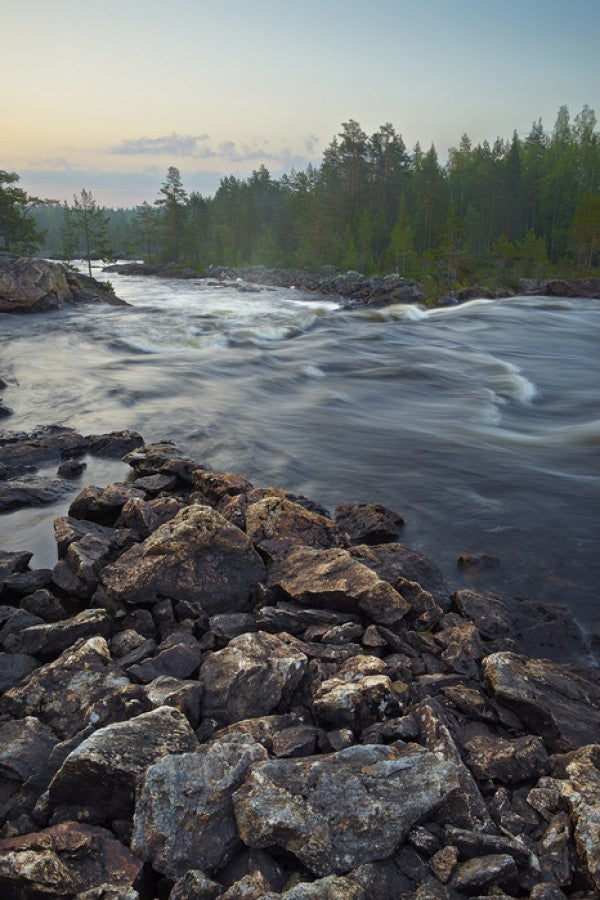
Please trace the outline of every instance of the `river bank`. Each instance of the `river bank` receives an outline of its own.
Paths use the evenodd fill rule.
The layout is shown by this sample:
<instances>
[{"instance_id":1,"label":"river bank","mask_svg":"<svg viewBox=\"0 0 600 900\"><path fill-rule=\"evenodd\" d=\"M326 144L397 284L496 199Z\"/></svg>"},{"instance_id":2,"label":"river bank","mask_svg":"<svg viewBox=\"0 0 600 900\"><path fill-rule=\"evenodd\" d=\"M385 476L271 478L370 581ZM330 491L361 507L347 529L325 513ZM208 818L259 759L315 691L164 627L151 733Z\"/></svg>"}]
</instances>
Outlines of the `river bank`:
<instances>
[{"instance_id":1,"label":"river bank","mask_svg":"<svg viewBox=\"0 0 600 900\"><path fill-rule=\"evenodd\" d=\"M70 894L135 898L207 896L254 897L453 898L501 891L512 898L592 897L600 887L600 859L595 834L599 803L600 678L591 661L589 644L567 611L470 588L450 593L436 562L401 542L402 516L380 504L338 504L333 514L309 500L274 487L257 489L242 475L212 471L167 444L143 447L139 435L97 435L95 451L116 452L130 441L130 479L107 487L84 487L55 525L58 561L52 569L28 570L29 553L3 553L1 558L2 804L0 883L6 897L57 891ZM37 463L63 463L82 446L81 436L64 430L42 449L40 435L12 439L14 461L38 451Z\"/></svg>"}]
</instances>

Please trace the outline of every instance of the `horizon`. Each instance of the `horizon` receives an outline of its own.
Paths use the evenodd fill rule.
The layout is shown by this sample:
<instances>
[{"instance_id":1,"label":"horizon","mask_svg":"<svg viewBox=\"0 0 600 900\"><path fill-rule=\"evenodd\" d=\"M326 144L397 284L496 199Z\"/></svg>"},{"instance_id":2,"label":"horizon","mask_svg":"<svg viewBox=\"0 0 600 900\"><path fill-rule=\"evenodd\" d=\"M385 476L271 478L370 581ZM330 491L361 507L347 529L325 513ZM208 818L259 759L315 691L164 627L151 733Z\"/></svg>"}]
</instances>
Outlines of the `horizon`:
<instances>
[{"instance_id":1,"label":"horizon","mask_svg":"<svg viewBox=\"0 0 600 900\"><path fill-rule=\"evenodd\" d=\"M559 0L509 0L500 8L471 0L427 0L416 9L406 0L379 0L368 5L358 0L293 3L283 13L274 0L259 0L251 9L239 0L224 5L177 0L168 8L157 0L131 0L121 9L114 0L82 6L74 0L58 0L50 6L24 0L3 17L11 40L0 61L3 83L14 86L0 100L5 130L0 167L20 174L20 186L33 195L68 201L85 186L103 206L128 208L155 199L170 165L179 168L186 191L212 195L225 175L244 178L264 164L274 178L319 161L344 121L355 119L368 134L390 121L411 151L418 140L425 149L433 142L442 161L466 132L474 143L510 138L515 129L522 139L539 118L550 133L560 106L567 105L573 118L585 104L600 111L600 60L596 48L600 30L600 4L595 0L578 0L567 9Z\"/></svg>"}]
</instances>

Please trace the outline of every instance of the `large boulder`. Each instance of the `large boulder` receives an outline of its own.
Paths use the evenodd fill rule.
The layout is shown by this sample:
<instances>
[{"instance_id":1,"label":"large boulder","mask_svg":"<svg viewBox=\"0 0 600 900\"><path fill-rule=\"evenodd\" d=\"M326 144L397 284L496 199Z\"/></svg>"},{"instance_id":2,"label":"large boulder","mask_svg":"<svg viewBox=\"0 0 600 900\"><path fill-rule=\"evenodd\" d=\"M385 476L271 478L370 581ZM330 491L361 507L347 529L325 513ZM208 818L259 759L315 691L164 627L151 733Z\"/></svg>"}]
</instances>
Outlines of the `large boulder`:
<instances>
[{"instance_id":1,"label":"large boulder","mask_svg":"<svg viewBox=\"0 0 600 900\"><path fill-rule=\"evenodd\" d=\"M109 595L132 604L150 605L165 597L175 601L184 600L197 603L209 614L240 611L244 609L257 585L265 578L264 564L254 549L249 538L210 507L202 505L191 505L182 509L173 519L162 525L143 542L127 551L114 563L103 570L101 580Z\"/></svg>"},{"instance_id":2,"label":"large boulder","mask_svg":"<svg viewBox=\"0 0 600 900\"><path fill-rule=\"evenodd\" d=\"M541 736L550 750L561 752L569 751L597 741L600 733L600 686L592 683L563 667L545 659L530 659L508 651L489 655L483 662L483 670L495 697L515 712L526 726L534 733Z\"/></svg>"},{"instance_id":3,"label":"large boulder","mask_svg":"<svg viewBox=\"0 0 600 900\"><path fill-rule=\"evenodd\" d=\"M346 542L343 534L332 520L287 499L274 496L269 496L249 505L246 511L246 532L256 546L264 553L270 556L277 556L293 545L304 545L320 549L344 546Z\"/></svg>"},{"instance_id":4,"label":"large boulder","mask_svg":"<svg viewBox=\"0 0 600 900\"><path fill-rule=\"evenodd\" d=\"M251 764L268 759L266 750L248 736L233 736L222 738L191 753L167 756L148 770L136 803L132 849L161 873L173 879L181 877L191 868L211 869L225 865L242 846L233 814L232 793L242 785Z\"/></svg>"},{"instance_id":5,"label":"large boulder","mask_svg":"<svg viewBox=\"0 0 600 900\"><path fill-rule=\"evenodd\" d=\"M366 862L389 857L415 824L435 811L458 786L456 766L417 745L398 745L388 746L356 746L328 755L296 759L272 760L255 764L244 784L234 795L233 800L239 833L247 845L257 848L278 846L292 853L316 875L343 874Z\"/></svg>"},{"instance_id":6,"label":"large boulder","mask_svg":"<svg viewBox=\"0 0 600 900\"><path fill-rule=\"evenodd\" d=\"M57 309L66 305L87 302L104 302L113 305L128 305L111 292L106 285L102 285L93 278L77 277L62 264L40 259L17 257L0 257L0 312L15 313L37 312Z\"/></svg>"},{"instance_id":7,"label":"large boulder","mask_svg":"<svg viewBox=\"0 0 600 900\"><path fill-rule=\"evenodd\" d=\"M206 656L202 664L199 677L204 689L203 713L205 717L211 717L227 724L248 718L264 716L289 702L305 671L308 661L307 656L299 649L297 640L286 634L274 635L264 632L243 634L232 639L226 648Z\"/></svg>"}]
</instances>

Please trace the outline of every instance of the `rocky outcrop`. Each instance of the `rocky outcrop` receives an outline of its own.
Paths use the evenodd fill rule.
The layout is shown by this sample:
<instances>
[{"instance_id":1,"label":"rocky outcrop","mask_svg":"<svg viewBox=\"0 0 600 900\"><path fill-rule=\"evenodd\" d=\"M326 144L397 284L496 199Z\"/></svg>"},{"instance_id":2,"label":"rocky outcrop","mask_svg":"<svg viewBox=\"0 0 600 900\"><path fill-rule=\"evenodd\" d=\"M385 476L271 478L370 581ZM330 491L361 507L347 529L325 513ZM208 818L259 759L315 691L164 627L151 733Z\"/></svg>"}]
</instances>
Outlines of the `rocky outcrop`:
<instances>
[{"instance_id":1,"label":"rocky outcrop","mask_svg":"<svg viewBox=\"0 0 600 900\"><path fill-rule=\"evenodd\" d=\"M40 259L0 255L0 312L9 313L22 313L43 312L86 303L105 303L115 306L129 305L117 297L111 289L92 278L76 274L62 264Z\"/></svg>"},{"instance_id":2,"label":"rocky outcrop","mask_svg":"<svg viewBox=\"0 0 600 900\"><path fill-rule=\"evenodd\" d=\"M155 897L312 898L439 900L477 896L527 897L533 900L594 897L600 890L598 827L600 796L600 678L589 662L591 649L567 611L470 589L451 594L435 563L397 540L402 517L376 504L339 504L334 519L317 504L274 488L255 488L241 475L208 471L165 444L144 448L128 433L89 438L57 430L31 437L0 445L8 464L37 464L49 453L126 450L136 480L82 490L54 527L59 561L53 570L30 570L30 552L0 552L0 888L6 898L60 896L107 900L150 900Z\"/></svg>"}]
</instances>

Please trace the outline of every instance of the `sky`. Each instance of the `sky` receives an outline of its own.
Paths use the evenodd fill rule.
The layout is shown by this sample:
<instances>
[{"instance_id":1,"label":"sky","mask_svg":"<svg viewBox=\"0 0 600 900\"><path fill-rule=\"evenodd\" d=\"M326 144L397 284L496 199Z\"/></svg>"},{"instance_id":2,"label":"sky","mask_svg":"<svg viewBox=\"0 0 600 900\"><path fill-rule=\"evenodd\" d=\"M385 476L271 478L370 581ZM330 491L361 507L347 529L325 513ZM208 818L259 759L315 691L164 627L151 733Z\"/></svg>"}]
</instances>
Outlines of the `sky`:
<instances>
[{"instance_id":1,"label":"sky","mask_svg":"<svg viewBox=\"0 0 600 900\"><path fill-rule=\"evenodd\" d=\"M474 142L510 137L515 129L524 137L539 117L550 132L560 105L567 105L573 117L587 103L600 116L600 0L250 0L0 0L3 45L0 54L0 168L20 173L20 186L38 196L67 201L84 186L104 206L132 206L155 199L170 165L179 167L186 189L212 195L225 175L246 177L263 163L275 177L318 160L344 121L355 118L369 135L390 121L409 147L434 143L442 160L466 131Z\"/></svg>"}]
</instances>

